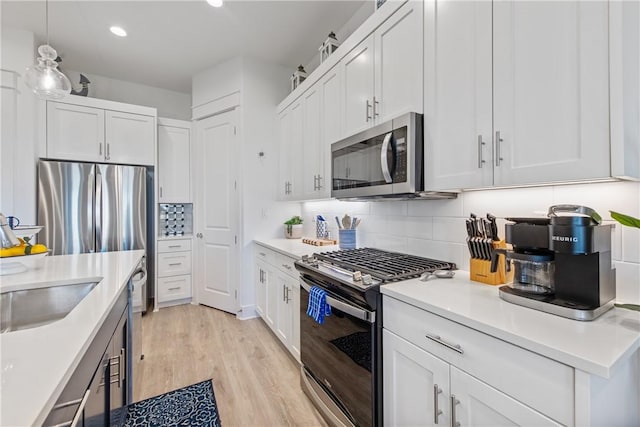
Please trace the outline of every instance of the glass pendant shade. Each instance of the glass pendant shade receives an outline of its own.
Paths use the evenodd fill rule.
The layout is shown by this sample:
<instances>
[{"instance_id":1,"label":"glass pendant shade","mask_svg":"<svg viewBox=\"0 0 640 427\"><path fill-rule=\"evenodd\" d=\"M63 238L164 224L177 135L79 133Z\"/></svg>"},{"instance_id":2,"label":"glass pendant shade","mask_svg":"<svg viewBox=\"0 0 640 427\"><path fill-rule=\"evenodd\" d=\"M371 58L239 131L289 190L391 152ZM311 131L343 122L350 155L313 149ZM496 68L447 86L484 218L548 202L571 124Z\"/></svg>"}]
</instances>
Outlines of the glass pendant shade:
<instances>
[{"instance_id":1,"label":"glass pendant shade","mask_svg":"<svg viewBox=\"0 0 640 427\"><path fill-rule=\"evenodd\" d=\"M69 79L61 72L57 69L58 65L56 61L57 53L55 49L48 45L43 45L38 48L39 57L37 59L37 64L27 68L25 76L25 84L37 95L41 98L48 99L61 99L70 93L72 88Z\"/></svg>"}]
</instances>

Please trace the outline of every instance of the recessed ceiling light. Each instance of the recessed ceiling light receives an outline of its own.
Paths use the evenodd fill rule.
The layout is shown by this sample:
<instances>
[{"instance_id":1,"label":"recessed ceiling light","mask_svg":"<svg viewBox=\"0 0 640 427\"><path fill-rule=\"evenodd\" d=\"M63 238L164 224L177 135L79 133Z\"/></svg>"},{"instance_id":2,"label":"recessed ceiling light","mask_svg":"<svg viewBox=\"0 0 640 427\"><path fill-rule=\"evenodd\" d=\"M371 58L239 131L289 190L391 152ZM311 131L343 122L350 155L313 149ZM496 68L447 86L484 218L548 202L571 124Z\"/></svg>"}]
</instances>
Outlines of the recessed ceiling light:
<instances>
[{"instance_id":1,"label":"recessed ceiling light","mask_svg":"<svg viewBox=\"0 0 640 427\"><path fill-rule=\"evenodd\" d=\"M207 3L212 6L218 8L223 6L223 0L207 0Z\"/></svg>"},{"instance_id":2,"label":"recessed ceiling light","mask_svg":"<svg viewBox=\"0 0 640 427\"><path fill-rule=\"evenodd\" d=\"M121 37L126 37L127 35L126 31L122 28L117 26L112 26L111 28L110 26L110 31L115 35Z\"/></svg>"}]
</instances>

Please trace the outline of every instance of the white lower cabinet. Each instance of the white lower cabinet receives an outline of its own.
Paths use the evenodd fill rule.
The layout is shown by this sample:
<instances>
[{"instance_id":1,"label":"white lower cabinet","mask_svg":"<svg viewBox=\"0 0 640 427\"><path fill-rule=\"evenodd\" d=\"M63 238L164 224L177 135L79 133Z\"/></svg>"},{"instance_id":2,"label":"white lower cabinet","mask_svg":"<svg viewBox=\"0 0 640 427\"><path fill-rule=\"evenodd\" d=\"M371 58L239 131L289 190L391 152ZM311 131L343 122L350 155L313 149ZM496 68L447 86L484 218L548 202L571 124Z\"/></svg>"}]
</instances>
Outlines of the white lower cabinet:
<instances>
[{"instance_id":1,"label":"white lower cabinet","mask_svg":"<svg viewBox=\"0 0 640 427\"><path fill-rule=\"evenodd\" d=\"M384 426L562 426L602 425L611 426L640 425L640 411L637 404L640 373L640 357L638 351L614 369L609 378L603 378L580 370L393 298L383 295L383 382Z\"/></svg>"},{"instance_id":2,"label":"white lower cabinet","mask_svg":"<svg viewBox=\"0 0 640 427\"><path fill-rule=\"evenodd\" d=\"M293 264L295 259L283 255L262 246L255 245L255 269L256 277L254 281L256 285L256 311L294 357L300 362L300 294L298 274Z\"/></svg>"},{"instance_id":3,"label":"white lower cabinet","mask_svg":"<svg viewBox=\"0 0 640 427\"><path fill-rule=\"evenodd\" d=\"M192 262L191 239L167 239L165 240L159 240L157 246L157 282L156 290L157 306L163 307L190 302L192 295Z\"/></svg>"}]
</instances>

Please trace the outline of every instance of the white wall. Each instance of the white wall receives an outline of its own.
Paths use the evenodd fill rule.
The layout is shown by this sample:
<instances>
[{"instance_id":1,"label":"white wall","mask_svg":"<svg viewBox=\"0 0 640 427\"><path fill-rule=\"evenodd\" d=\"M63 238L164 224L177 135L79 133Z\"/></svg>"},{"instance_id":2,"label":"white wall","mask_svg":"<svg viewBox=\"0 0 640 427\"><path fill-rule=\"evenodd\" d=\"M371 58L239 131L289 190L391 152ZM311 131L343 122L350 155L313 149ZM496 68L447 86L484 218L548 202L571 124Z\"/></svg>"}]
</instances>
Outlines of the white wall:
<instances>
[{"instance_id":1,"label":"white wall","mask_svg":"<svg viewBox=\"0 0 640 427\"><path fill-rule=\"evenodd\" d=\"M186 120L191 120L191 94L168 90L137 83L128 82L94 74L83 73L90 80L88 96L96 98L138 105L153 107L157 109L159 117ZM80 90L79 84L80 72L72 70L62 69L71 81L75 90Z\"/></svg>"},{"instance_id":2,"label":"white wall","mask_svg":"<svg viewBox=\"0 0 640 427\"><path fill-rule=\"evenodd\" d=\"M351 202L329 201L303 203L304 235L315 236L315 216L321 213L327 220L332 237L338 235L334 216L342 217L345 213L363 219L357 233L358 246L374 247L455 262L461 269L469 270L469 255L465 241L466 236L465 221L471 212L484 216L488 211L500 218L512 217L540 216L545 214L549 206L568 203L584 205L594 208L608 223L612 223L609 210L617 211L640 218L640 182L613 182L480 191L462 193L457 199L447 200L395 202ZM617 301L640 304L640 230L622 226L616 223L612 237L612 255L617 271ZM500 235L504 238L504 219L499 222Z\"/></svg>"},{"instance_id":3,"label":"white wall","mask_svg":"<svg viewBox=\"0 0 640 427\"><path fill-rule=\"evenodd\" d=\"M240 57L236 57L215 66L209 69L196 73L192 79L192 104L194 108L205 104L214 101L241 90L242 86L242 77L243 59Z\"/></svg>"}]
</instances>

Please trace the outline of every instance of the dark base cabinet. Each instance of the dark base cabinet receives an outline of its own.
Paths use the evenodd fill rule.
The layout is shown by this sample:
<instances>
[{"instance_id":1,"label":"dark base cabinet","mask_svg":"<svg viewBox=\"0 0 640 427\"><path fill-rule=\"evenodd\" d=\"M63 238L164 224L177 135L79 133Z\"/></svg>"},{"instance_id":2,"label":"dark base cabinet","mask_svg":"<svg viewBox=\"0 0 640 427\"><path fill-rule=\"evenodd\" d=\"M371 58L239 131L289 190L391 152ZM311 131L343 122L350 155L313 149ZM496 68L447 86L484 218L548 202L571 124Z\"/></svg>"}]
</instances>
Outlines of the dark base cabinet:
<instances>
[{"instance_id":1,"label":"dark base cabinet","mask_svg":"<svg viewBox=\"0 0 640 427\"><path fill-rule=\"evenodd\" d=\"M128 381L127 366L129 362L129 342L128 338L130 291L128 286L122 293L71 377L44 423L44 426L67 427L89 426L94 427L112 425L112 421L118 423L120 410L128 404Z\"/></svg>"}]
</instances>

